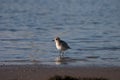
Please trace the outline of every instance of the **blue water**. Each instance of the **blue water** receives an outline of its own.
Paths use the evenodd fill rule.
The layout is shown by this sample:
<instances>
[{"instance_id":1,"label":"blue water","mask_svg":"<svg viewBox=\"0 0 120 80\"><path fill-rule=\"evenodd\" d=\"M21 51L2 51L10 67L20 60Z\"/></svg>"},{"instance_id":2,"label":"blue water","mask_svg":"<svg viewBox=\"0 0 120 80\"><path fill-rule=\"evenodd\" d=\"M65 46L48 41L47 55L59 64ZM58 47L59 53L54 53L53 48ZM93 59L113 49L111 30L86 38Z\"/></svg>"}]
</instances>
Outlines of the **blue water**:
<instances>
[{"instance_id":1,"label":"blue water","mask_svg":"<svg viewBox=\"0 0 120 80\"><path fill-rule=\"evenodd\" d=\"M37 64L58 65L81 66L120 66L120 4L119 6L120 1L118 0L0 0L0 65L14 65L19 64L17 65L32 64ZM60 61L56 61L58 57L59 53L56 49L55 44L51 41L57 36L66 41L72 49L69 50L65 52L65 57L64 59Z\"/></svg>"}]
</instances>

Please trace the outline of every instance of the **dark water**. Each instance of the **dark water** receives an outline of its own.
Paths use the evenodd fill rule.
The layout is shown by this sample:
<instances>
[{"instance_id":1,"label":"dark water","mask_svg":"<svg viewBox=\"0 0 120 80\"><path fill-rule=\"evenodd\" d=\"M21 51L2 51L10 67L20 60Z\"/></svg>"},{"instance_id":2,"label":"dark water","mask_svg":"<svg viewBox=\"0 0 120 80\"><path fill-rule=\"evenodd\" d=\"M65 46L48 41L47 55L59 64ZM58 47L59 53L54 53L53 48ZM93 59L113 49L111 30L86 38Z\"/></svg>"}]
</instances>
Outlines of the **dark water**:
<instances>
[{"instance_id":1,"label":"dark water","mask_svg":"<svg viewBox=\"0 0 120 80\"><path fill-rule=\"evenodd\" d=\"M119 6L120 1L118 0L0 0L0 65L7 64L41 64L56 65L56 64L75 66L120 66L120 4ZM60 61L56 61L57 57L58 57L58 53L53 42L52 41L55 36L59 36L64 40L70 45L72 49L67 51L66 52L65 57L64 59Z\"/></svg>"}]
</instances>

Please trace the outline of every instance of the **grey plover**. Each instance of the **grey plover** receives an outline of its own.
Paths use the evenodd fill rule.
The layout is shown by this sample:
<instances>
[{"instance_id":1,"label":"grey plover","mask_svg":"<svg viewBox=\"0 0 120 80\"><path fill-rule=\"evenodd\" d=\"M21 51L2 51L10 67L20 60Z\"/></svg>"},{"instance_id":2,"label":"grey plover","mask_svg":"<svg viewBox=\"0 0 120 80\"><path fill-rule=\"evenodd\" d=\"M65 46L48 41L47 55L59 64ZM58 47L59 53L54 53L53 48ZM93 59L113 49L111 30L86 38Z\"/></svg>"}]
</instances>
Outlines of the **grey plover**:
<instances>
[{"instance_id":1,"label":"grey plover","mask_svg":"<svg viewBox=\"0 0 120 80\"><path fill-rule=\"evenodd\" d=\"M53 41L55 41L56 47L60 52L60 56L63 56L65 50L70 49L71 49L67 43L59 38L60 37L56 37Z\"/></svg>"}]
</instances>

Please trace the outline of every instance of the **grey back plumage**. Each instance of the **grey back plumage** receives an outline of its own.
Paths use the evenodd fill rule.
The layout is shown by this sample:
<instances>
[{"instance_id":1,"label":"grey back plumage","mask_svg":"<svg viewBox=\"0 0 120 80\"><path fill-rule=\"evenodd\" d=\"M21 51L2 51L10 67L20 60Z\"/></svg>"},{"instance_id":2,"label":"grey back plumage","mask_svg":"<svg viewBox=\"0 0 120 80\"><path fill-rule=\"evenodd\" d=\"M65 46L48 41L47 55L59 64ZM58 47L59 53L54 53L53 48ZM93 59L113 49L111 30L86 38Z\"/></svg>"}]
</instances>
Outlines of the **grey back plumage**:
<instances>
[{"instance_id":1,"label":"grey back plumage","mask_svg":"<svg viewBox=\"0 0 120 80\"><path fill-rule=\"evenodd\" d=\"M65 41L61 40L60 41L60 45L65 48L67 49L71 49L67 43Z\"/></svg>"}]
</instances>

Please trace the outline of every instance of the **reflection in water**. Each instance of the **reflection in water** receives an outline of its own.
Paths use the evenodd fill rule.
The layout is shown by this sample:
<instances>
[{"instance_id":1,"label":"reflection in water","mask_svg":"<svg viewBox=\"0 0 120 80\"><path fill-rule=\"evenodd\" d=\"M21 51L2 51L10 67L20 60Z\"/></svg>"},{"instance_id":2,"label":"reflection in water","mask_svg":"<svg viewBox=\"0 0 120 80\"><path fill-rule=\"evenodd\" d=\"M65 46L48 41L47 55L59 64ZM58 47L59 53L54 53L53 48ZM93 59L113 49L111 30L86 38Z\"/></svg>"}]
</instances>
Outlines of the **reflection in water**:
<instances>
[{"instance_id":1,"label":"reflection in water","mask_svg":"<svg viewBox=\"0 0 120 80\"><path fill-rule=\"evenodd\" d=\"M38 60L31 60L32 64L39 64L41 62Z\"/></svg>"},{"instance_id":2,"label":"reflection in water","mask_svg":"<svg viewBox=\"0 0 120 80\"><path fill-rule=\"evenodd\" d=\"M67 64L67 62L65 62L65 58L64 57L60 57L60 56L56 58L55 61L56 65L65 64Z\"/></svg>"},{"instance_id":3,"label":"reflection in water","mask_svg":"<svg viewBox=\"0 0 120 80\"><path fill-rule=\"evenodd\" d=\"M65 56L59 56L55 58L55 63L56 65L71 65L71 64L76 64L77 63L78 64L79 63L80 64L80 63L82 64L90 61L90 59L88 59L86 56L85 58L77 58L77 57L65 57ZM99 58L97 56L95 58ZM94 59L94 56L93 59ZM91 58L92 58L92 57Z\"/></svg>"},{"instance_id":4,"label":"reflection in water","mask_svg":"<svg viewBox=\"0 0 120 80\"><path fill-rule=\"evenodd\" d=\"M72 63L70 62L75 62L76 60L77 59L73 59L69 57L60 56L56 58L55 61L56 65L65 64Z\"/></svg>"}]
</instances>

